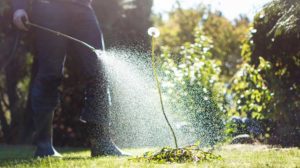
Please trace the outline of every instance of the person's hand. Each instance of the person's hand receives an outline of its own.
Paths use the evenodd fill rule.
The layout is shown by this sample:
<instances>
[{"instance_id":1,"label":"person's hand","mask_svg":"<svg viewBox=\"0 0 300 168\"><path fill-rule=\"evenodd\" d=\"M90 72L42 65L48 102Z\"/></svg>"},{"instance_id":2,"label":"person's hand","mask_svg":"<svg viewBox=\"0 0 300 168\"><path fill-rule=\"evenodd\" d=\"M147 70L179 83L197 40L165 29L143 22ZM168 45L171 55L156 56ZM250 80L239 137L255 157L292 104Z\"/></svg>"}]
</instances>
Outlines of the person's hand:
<instances>
[{"instance_id":1,"label":"person's hand","mask_svg":"<svg viewBox=\"0 0 300 168\"><path fill-rule=\"evenodd\" d=\"M13 17L13 21L17 28L22 29L20 30L28 31L28 29L25 25L24 22L25 20L25 22L29 20L28 17L27 12L23 9L19 9L15 11Z\"/></svg>"}]
</instances>

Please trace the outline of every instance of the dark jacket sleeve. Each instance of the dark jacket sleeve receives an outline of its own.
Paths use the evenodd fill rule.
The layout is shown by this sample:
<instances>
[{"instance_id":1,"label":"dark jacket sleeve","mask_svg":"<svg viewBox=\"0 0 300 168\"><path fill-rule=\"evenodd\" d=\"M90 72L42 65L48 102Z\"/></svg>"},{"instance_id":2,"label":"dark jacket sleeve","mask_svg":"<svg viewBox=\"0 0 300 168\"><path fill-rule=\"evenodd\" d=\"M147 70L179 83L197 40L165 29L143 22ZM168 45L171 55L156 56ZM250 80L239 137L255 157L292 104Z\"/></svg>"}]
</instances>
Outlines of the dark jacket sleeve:
<instances>
[{"instance_id":1,"label":"dark jacket sleeve","mask_svg":"<svg viewBox=\"0 0 300 168\"><path fill-rule=\"evenodd\" d=\"M19 9L22 9L27 10L28 8L29 0L11 0L12 7L13 11L15 11Z\"/></svg>"}]
</instances>

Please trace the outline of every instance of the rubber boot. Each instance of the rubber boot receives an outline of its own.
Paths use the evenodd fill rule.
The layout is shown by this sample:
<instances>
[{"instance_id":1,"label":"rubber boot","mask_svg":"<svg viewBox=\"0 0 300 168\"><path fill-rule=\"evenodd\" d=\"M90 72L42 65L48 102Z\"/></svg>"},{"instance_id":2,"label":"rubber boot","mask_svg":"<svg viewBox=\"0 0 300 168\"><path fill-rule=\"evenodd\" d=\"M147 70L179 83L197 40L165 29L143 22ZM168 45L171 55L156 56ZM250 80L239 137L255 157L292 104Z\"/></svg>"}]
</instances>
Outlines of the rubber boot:
<instances>
[{"instance_id":1,"label":"rubber boot","mask_svg":"<svg viewBox=\"0 0 300 168\"><path fill-rule=\"evenodd\" d=\"M109 126L108 124L93 124L87 123L87 127L89 134L89 138L91 145L91 155L92 157L103 156L130 156L130 154L124 152L119 149L115 144L110 137Z\"/></svg>"},{"instance_id":2,"label":"rubber boot","mask_svg":"<svg viewBox=\"0 0 300 168\"><path fill-rule=\"evenodd\" d=\"M56 157L63 157L54 149L53 144L53 139L52 141L53 132L52 124L53 116L53 112L49 112L47 113L40 113L35 115L34 118L36 129L36 146L37 148L35 152L34 157L49 157L47 156Z\"/></svg>"},{"instance_id":3,"label":"rubber boot","mask_svg":"<svg viewBox=\"0 0 300 168\"><path fill-rule=\"evenodd\" d=\"M87 80L89 81L86 86L85 91L84 108L81 114L80 120L84 123L88 132L89 139L91 146L91 157L104 156L130 156L123 152L115 145L110 136L109 125L110 121L109 112L109 95L107 81L104 73L100 73L95 80Z\"/></svg>"}]
</instances>

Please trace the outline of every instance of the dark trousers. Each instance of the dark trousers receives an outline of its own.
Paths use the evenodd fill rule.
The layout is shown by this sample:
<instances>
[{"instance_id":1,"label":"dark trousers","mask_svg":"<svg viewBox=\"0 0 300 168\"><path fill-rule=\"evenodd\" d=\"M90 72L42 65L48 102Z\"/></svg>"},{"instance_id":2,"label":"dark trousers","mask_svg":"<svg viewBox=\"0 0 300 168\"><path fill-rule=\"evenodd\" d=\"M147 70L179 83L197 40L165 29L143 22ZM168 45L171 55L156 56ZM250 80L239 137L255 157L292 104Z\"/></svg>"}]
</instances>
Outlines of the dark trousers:
<instances>
[{"instance_id":1,"label":"dark trousers","mask_svg":"<svg viewBox=\"0 0 300 168\"><path fill-rule=\"evenodd\" d=\"M60 85L63 75L63 69L66 56L70 56L79 66L82 76L84 76L86 82L85 87L85 106L82 118L88 122L108 122L108 101L107 86L102 66L97 58L96 54L89 49L77 43L45 31L33 28L38 59L38 72L31 88L32 96L32 105L36 126L42 133L52 130L47 127L53 122L48 119L53 117L53 112L59 101L58 86ZM31 21L42 26L61 32L81 40L89 44L97 49L102 49L102 34L96 17L92 8L90 7L77 4L52 1L52 2L35 0L32 5L32 12ZM72 51L72 55L69 55L70 51ZM47 138L42 135L41 138Z\"/></svg>"}]
</instances>

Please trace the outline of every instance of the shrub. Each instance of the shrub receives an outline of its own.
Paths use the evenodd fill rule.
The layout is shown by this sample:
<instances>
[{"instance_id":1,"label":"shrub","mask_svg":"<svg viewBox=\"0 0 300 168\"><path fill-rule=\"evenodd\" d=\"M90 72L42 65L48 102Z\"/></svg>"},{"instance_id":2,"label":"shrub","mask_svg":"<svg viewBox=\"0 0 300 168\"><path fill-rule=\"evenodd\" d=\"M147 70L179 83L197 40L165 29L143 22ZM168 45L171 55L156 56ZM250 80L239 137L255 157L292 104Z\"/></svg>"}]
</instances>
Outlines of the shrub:
<instances>
[{"instance_id":1,"label":"shrub","mask_svg":"<svg viewBox=\"0 0 300 168\"><path fill-rule=\"evenodd\" d=\"M265 80L260 73L263 71L268 71L271 67L269 62L260 57L260 63L257 67L253 65L246 63L242 63L241 67L234 77L231 85L231 89L232 93L235 111L240 115L255 119L263 119L267 118L271 111L270 112L269 106L271 102L273 93L269 89Z\"/></svg>"},{"instance_id":2,"label":"shrub","mask_svg":"<svg viewBox=\"0 0 300 168\"><path fill-rule=\"evenodd\" d=\"M276 124L274 128L272 142L290 146L291 145L300 145L300 117L299 113L300 105L299 97L300 93L300 48L299 44L300 36L300 2L297 0L274 0L265 6L263 10L256 15L254 20L252 34L250 41L250 50L248 59L250 60L250 64L258 66L261 58L260 57L269 62L272 67L268 73L262 72L260 73L265 80L266 85L270 86L270 90L274 93L274 102L267 108L273 109L271 118Z\"/></svg>"},{"instance_id":3,"label":"shrub","mask_svg":"<svg viewBox=\"0 0 300 168\"><path fill-rule=\"evenodd\" d=\"M171 100L175 111L180 112L191 122L198 137L203 145L213 145L223 139L224 117L223 108L223 98L224 88L222 82L220 82L221 62L217 60L212 59L212 55L210 51L212 47L210 39L203 35L199 29L195 36L195 43L191 44L188 43L181 47L180 56L176 56L175 58L181 58L177 63L173 60L174 56L170 49L165 46L162 50L163 52L161 56L162 66L162 77L163 75L162 85L163 89Z\"/></svg>"}]
</instances>

